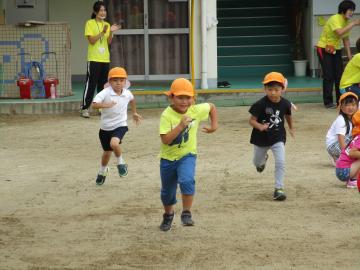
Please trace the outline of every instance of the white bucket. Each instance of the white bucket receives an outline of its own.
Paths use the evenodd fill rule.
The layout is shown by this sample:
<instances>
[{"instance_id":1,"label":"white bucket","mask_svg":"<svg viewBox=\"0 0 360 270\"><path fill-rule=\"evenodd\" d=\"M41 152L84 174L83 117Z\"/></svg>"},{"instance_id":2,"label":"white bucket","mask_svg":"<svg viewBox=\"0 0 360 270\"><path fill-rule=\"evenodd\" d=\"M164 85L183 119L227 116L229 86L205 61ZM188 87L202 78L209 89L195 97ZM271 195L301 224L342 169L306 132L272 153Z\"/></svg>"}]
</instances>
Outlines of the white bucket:
<instances>
[{"instance_id":1,"label":"white bucket","mask_svg":"<svg viewBox=\"0 0 360 270\"><path fill-rule=\"evenodd\" d=\"M294 66L294 73L295 77L301 77L306 76L306 72L307 60L293 60Z\"/></svg>"}]
</instances>

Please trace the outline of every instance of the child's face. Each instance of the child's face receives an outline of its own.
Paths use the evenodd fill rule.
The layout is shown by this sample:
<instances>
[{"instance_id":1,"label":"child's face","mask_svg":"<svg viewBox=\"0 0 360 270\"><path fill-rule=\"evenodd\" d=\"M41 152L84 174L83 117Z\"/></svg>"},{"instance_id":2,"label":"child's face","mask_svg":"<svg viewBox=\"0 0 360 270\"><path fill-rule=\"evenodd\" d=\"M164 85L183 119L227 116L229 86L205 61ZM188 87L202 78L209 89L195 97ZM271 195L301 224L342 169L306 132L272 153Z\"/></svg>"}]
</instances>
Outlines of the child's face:
<instances>
[{"instance_id":1,"label":"child's face","mask_svg":"<svg viewBox=\"0 0 360 270\"><path fill-rule=\"evenodd\" d=\"M350 9L346 10L346 11L344 15L346 19L351 19L353 17L354 11L355 10Z\"/></svg>"},{"instance_id":2,"label":"child's face","mask_svg":"<svg viewBox=\"0 0 360 270\"><path fill-rule=\"evenodd\" d=\"M340 108L342 112L348 116L350 119L351 117L358 109L358 103L356 102L349 102L351 103L343 104L342 104Z\"/></svg>"},{"instance_id":3,"label":"child's face","mask_svg":"<svg viewBox=\"0 0 360 270\"><path fill-rule=\"evenodd\" d=\"M182 114L186 113L188 109L193 103L193 97L183 95L177 96L174 95L171 97L170 98L172 102L172 108L177 112Z\"/></svg>"},{"instance_id":4,"label":"child's face","mask_svg":"<svg viewBox=\"0 0 360 270\"><path fill-rule=\"evenodd\" d=\"M121 93L122 90L125 86L126 82L126 78L111 78L109 82L114 91L118 93Z\"/></svg>"},{"instance_id":5,"label":"child's face","mask_svg":"<svg viewBox=\"0 0 360 270\"><path fill-rule=\"evenodd\" d=\"M265 92L268 97L271 101L276 103L280 101L283 88L282 86L276 84L274 85L265 85Z\"/></svg>"}]
</instances>

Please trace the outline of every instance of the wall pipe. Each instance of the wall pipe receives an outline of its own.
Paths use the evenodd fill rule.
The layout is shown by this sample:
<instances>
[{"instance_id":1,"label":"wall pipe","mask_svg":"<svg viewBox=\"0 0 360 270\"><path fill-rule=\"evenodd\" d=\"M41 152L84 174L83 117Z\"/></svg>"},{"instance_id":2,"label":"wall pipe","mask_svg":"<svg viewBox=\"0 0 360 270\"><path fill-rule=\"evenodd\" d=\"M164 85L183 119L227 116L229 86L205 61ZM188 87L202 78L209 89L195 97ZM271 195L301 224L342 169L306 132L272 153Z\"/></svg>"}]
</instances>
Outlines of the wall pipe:
<instances>
[{"instance_id":1,"label":"wall pipe","mask_svg":"<svg viewBox=\"0 0 360 270\"><path fill-rule=\"evenodd\" d=\"M207 15L206 4L206 0L201 0L201 19L202 47L202 70L201 75L202 73L201 80L201 88L204 89L208 89L207 74L207 30L206 19Z\"/></svg>"}]
</instances>

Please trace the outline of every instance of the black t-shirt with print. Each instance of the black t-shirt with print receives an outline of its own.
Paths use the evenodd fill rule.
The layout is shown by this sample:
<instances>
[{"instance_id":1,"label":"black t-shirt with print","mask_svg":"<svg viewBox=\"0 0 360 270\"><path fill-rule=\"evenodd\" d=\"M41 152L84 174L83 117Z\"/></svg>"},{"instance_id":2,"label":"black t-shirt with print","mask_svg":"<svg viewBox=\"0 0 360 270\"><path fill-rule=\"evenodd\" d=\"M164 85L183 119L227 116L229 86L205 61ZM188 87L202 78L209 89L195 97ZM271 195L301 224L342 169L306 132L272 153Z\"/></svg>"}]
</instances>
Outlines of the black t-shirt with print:
<instances>
[{"instance_id":1,"label":"black t-shirt with print","mask_svg":"<svg viewBox=\"0 0 360 270\"><path fill-rule=\"evenodd\" d=\"M272 102L266 95L250 107L249 112L251 115L257 118L257 122L262 123L269 123L269 128L265 131L261 131L257 129L253 128L251 135L250 143L259 146L270 146L276 143L281 141L286 142L286 133L284 125L284 115L291 115L291 103L286 99L282 97L278 103Z\"/></svg>"}]
</instances>

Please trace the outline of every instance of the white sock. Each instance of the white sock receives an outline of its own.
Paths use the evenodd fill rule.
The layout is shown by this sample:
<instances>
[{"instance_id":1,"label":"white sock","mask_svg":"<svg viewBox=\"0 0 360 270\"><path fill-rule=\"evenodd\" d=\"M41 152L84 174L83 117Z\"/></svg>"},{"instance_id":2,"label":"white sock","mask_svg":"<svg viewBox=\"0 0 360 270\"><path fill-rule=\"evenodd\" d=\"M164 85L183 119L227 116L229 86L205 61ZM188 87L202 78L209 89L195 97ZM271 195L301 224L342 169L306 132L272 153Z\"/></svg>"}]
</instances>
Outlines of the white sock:
<instances>
[{"instance_id":1,"label":"white sock","mask_svg":"<svg viewBox=\"0 0 360 270\"><path fill-rule=\"evenodd\" d=\"M107 166L100 166L100 168L99 173L102 174L106 172L106 170Z\"/></svg>"},{"instance_id":2,"label":"white sock","mask_svg":"<svg viewBox=\"0 0 360 270\"><path fill-rule=\"evenodd\" d=\"M121 154L118 158L118 164L125 164L125 162L123 158L122 159L122 155Z\"/></svg>"}]
</instances>

